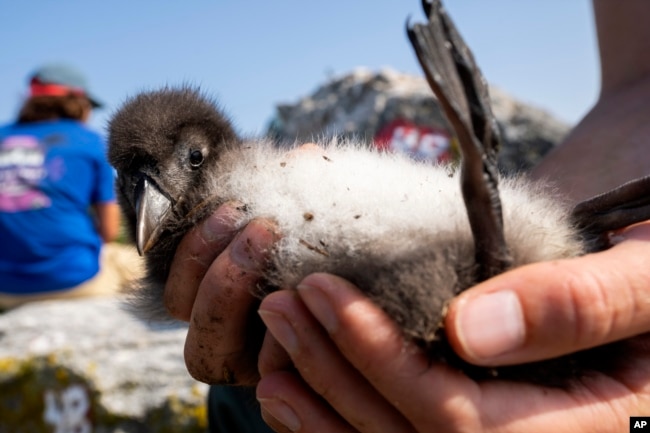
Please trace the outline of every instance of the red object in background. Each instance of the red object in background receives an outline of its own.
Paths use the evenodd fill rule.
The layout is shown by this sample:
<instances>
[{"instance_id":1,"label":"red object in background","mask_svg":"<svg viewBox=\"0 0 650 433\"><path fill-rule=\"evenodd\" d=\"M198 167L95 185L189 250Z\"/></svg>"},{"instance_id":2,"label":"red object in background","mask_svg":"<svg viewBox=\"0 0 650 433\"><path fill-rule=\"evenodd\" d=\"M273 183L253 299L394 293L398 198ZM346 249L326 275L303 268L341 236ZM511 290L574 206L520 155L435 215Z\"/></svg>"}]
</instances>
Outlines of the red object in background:
<instances>
[{"instance_id":1,"label":"red object in background","mask_svg":"<svg viewBox=\"0 0 650 433\"><path fill-rule=\"evenodd\" d=\"M446 162L452 160L451 143L451 138L447 131L426 126L419 126L409 121L402 119L396 119L381 128L374 138L374 145L380 149L389 151L406 153L415 159L436 162Z\"/></svg>"}]
</instances>

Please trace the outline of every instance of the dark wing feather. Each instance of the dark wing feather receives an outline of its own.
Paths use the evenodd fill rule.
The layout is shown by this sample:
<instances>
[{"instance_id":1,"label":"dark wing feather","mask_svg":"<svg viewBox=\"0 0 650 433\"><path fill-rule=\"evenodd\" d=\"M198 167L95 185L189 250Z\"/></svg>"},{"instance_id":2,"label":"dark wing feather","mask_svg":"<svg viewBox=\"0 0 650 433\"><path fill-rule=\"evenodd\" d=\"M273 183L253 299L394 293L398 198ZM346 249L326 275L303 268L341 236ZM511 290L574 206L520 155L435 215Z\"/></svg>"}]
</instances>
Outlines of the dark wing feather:
<instances>
[{"instance_id":1,"label":"dark wing feather","mask_svg":"<svg viewBox=\"0 0 650 433\"><path fill-rule=\"evenodd\" d=\"M587 241L590 251L599 251L610 247L607 232L627 227L626 226L650 219L650 176L628 182L617 188L577 204L572 211L572 218L582 234Z\"/></svg>"},{"instance_id":2,"label":"dark wing feather","mask_svg":"<svg viewBox=\"0 0 650 433\"><path fill-rule=\"evenodd\" d=\"M462 154L461 171L461 182L463 197L474 239L476 259L478 266L477 280L481 281L505 271L512 263L511 254L505 241L501 203L498 190L498 175L496 156L500 139L496 122L492 113L486 83L469 49L445 12L439 0L423 0L423 7L429 18L428 24L417 24L407 28L408 35L429 83L454 131L459 141Z\"/></svg>"}]
</instances>

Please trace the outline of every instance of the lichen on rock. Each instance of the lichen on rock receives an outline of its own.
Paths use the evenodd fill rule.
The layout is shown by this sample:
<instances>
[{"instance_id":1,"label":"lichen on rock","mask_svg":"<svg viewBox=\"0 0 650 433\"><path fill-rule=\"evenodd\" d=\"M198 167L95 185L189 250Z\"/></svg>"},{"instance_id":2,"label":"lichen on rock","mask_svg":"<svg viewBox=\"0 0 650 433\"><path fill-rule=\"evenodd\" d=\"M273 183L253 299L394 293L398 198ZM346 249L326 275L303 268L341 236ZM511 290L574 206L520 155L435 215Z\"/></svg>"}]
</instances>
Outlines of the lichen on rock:
<instances>
[{"instance_id":1,"label":"lichen on rock","mask_svg":"<svg viewBox=\"0 0 650 433\"><path fill-rule=\"evenodd\" d=\"M85 432L106 433L205 432L207 424L205 401L207 386L192 379L187 372L183 360L183 347L186 328L180 325L158 325L141 322L124 310L120 299L97 298L91 299L40 302L25 305L0 315L0 432L52 433Z\"/></svg>"}]
</instances>

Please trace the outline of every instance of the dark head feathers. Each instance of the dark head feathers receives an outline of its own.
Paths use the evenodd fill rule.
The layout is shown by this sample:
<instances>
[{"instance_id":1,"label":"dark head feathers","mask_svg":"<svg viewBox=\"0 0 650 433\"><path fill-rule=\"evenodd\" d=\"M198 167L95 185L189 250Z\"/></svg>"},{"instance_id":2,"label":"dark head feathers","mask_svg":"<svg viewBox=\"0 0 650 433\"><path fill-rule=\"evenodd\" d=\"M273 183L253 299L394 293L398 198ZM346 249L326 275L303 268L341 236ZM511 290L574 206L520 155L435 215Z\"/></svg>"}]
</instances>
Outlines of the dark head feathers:
<instances>
[{"instance_id":1,"label":"dark head feathers","mask_svg":"<svg viewBox=\"0 0 650 433\"><path fill-rule=\"evenodd\" d=\"M119 111L115 113L109 124L109 134L114 145L109 148L109 160L120 165L125 161L140 156L160 161L166 159L170 150L183 130L195 127L200 129L205 136L215 147L223 143L237 140L237 135L232 126L231 122L215 101L194 87L186 86L178 88L167 87L151 92L144 92L128 99ZM142 151L141 155L133 155L134 147ZM119 145L119 143L129 143L129 147ZM156 138L157 142L152 143L151 138Z\"/></svg>"},{"instance_id":2,"label":"dark head feathers","mask_svg":"<svg viewBox=\"0 0 650 433\"><path fill-rule=\"evenodd\" d=\"M165 87L159 90L139 94L127 100L109 123L109 160L119 173L118 186L131 186L144 176L162 191L178 212L188 212L195 204L186 194L205 183L206 167L213 167L225 148L240 142L229 119L214 101L195 88L186 86L178 88ZM127 196L127 208L136 208L128 189L123 191Z\"/></svg>"},{"instance_id":3,"label":"dark head feathers","mask_svg":"<svg viewBox=\"0 0 650 433\"><path fill-rule=\"evenodd\" d=\"M178 88L167 88L139 94L127 100L109 123L109 160L118 172L116 186L118 200L124 213L130 236L142 254L155 246L147 257L148 279L142 284L160 286L166 279L171 258L182 235L211 209L200 205L211 196L202 190L210 183L205 180L227 146L238 144L239 140L228 118L214 101L203 94L196 88L185 86Z\"/></svg>"}]
</instances>

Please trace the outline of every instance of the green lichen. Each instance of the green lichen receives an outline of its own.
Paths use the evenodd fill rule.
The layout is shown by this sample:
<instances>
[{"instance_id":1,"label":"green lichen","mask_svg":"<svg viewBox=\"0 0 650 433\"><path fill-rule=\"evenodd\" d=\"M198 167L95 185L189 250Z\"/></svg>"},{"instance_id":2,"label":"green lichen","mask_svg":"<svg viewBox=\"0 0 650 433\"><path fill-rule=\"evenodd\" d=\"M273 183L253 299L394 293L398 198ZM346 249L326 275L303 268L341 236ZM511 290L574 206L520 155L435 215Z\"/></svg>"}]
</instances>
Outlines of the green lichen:
<instances>
[{"instance_id":1,"label":"green lichen","mask_svg":"<svg viewBox=\"0 0 650 433\"><path fill-rule=\"evenodd\" d=\"M197 405L189 405L183 402L177 396L170 396L162 407L152 411L147 415L146 424L150 427L152 432L161 433L172 433L180 431L191 433L196 433L205 432L207 427L207 416L205 404Z\"/></svg>"},{"instance_id":2,"label":"green lichen","mask_svg":"<svg viewBox=\"0 0 650 433\"><path fill-rule=\"evenodd\" d=\"M96 404L99 395L84 379L73 371L57 364L55 358L51 356L47 357L30 358L22 361L9 358L0 359L0 432L8 432L19 431L27 433L53 432L53 426L47 423L44 417L45 409L45 394L50 392L56 395L73 385L79 385L85 389L90 405L89 417L95 416L94 409L100 407Z\"/></svg>"}]
</instances>

